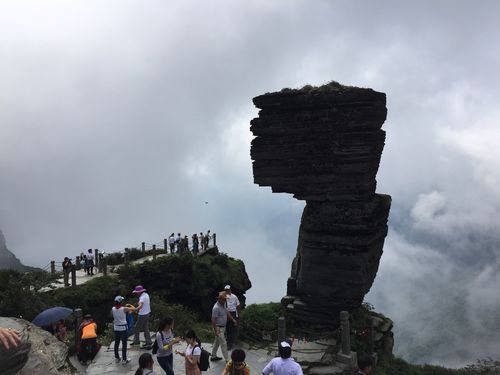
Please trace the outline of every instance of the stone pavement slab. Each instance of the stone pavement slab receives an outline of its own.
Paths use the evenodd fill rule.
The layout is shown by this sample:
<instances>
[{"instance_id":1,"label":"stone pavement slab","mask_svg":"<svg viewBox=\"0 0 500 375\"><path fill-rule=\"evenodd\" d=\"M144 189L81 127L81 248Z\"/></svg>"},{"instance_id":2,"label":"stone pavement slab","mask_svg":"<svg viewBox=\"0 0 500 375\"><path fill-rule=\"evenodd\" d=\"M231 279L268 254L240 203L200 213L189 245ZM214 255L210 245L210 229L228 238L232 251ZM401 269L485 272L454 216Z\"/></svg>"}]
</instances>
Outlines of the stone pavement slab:
<instances>
[{"instance_id":1,"label":"stone pavement slab","mask_svg":"<svg viewBox=\"0 0 500 375\"><path fill-rule=\"evenodd\" d=\"M115 363L114 354L114 342L108 347L102 347L92 363L87 368L85 374L89 375L112 374L119 374L134 375L138 367L138 359L141 354L149 351L141 349L137 346L132 347L128 346L127 355L131 362L125 365ZM242 348L246 353L246 363L250 366L252 374L261 374L262 370L272 357L269 356L270 350L260 349L251 349L243 344ZM225 360L210 362L210 369L202 374L206 375L220 375L225 365ZM184 366L185 360L181 355L174 354L174 373L178 375L186 373ZM154 370L158 375L165 373L158 364L156 359L156 355L152 355L155 363ZM186 347L186 343L180 343L174 347L174 350L184 351ZM212 343L202 343L202 347L211 353L212 347ZM221 356L220 349L218 355ZM143 338L141 332L141 339Z\"/></svg>"}]
</instances>

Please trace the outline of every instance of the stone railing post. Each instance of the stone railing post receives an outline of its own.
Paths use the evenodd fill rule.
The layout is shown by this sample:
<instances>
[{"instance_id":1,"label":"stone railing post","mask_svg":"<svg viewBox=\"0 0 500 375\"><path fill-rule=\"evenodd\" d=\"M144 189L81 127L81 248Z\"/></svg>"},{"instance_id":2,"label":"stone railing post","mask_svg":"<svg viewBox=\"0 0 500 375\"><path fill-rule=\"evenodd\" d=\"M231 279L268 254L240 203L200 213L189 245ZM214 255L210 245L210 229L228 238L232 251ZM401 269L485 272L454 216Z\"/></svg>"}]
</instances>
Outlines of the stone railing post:
<instances>
[{"instance_id":1,"label":"stone railing post","mask_svg":"<svg viewBox=\"0 0 500 375\"><path fill-rule=\"evenodd\" d=\"M278 338L278 344L286 339L286 322L285 317L279 317L278 320L278 335L277 340Z\"/></svg>"},{"instance_id":2,"label":"stone railing post","mask_svg":"<svg viewBox=\"0 0 500 375\"><path fill-rule=\"evenodd\" d=\"M127 264L129 263L129 259L128 248L125 248L124 259L124 263Z\"/></svg>"},{"instance_id":3,"label":"stone railing post","mask_svg":"<svg viewBox=\"0 0 500 375\"><path fill-rule=\"evenodd\" d=\"M74 264L71 268L71 285L72 287L76 287L76 269Z\"/></svg>"},{"instance_id":4,"label":"stone railing post","mask_svg":"<svg viewBox=\"0 0 500 375\"><path fill-rule=\"evenodd\" d=\"M341 335L341 348L342 354L349 355L350 353L350 349L351 345L350 340L350 334L349 313L346 311L341 311L340 313Z\"/></svg>"},{"instance_id":5,"label":"stone railing post","mask_svg":"<svg viewBox=\"0 0 500 375\"><path fill-rule=\"evenodd\" d=\"M153 260L156 260L156 245L154 244L152 245L153 255Z\"/></svg>"},{"instance_id":6,"label":"stone railing post","mask_svg":"<svg viewBox=\"0 0 500 375\"><path fill-rule=\"evenodd\" d=\"M78 308L74 310L75 322L75 347L78 347L79 341L79 328L82 322L83 318L83 313L82 309Z\"/></svg>"},{"instance_id":7,"label":"stone railing post","mask_svg":"<svg viewBox=\"0 0 500 375\"><path fill-rule=\"evenodd\" d=\"M102 263L102 271L104 276L107 276L107 259L108 258L104 257L102 259L101 265Z\"/></svg>"},{"instance_id":8,"label":"stone railing post","mask_svg":"<svg viewBox=\"0 0 500 375\"><path fill-rule=\"evenodd\" d=\"M213 236L213 246L216 247L216 233L214 233Z\"/></svg>"},{"instance_id":9,"label":"stone railing post","mask_svg":"<svg viewBox=\"0 0 500 375\"><path fill-rule=\"evenodd\" d=\"M368 353L372 354L373 353L375 352L374 348L375 326L375 322L373 318L369 316L368 321L368 328L369 332L368 337Z\"/></svg>"},{"instance_id":10,"label":"stone railing post","mask_svg":"<svg viewBox=\"0 0 500 375\"><path fill-rule=\"evenodd\" d=\"M168 239L164 239L164 248L165 252L168 252Z\"/></svg>"},{"instance_id":11,"label":"stone railing post","mask_svg":"<svg viewBox=\"0 0 500 375\"><path fill-rule=\"evenodd\" d=\"M142 251L144 254L146 250L145 249L145 244L146 246L145 242L143 242L141 243Z\"/></svg>"},{"instance_id":12,"label":"stone railing post","mask_svg":"<svg viewBox=\"0 0 500 375\"><path fill-rule=\"evenodd\" d=\"M55 261L52 260L50 263L51 270L51 274L54 274L56 272L55 265Z\"/></svg>"},{"instance_id":13,"label":"stone railing post","mask_svg":"<svg viewBox=\"0 0 500 375\"><path fill-rule=\"evenodd\" d=\"M337 360L342 363L347 364L351 369L355 369L357 366L357 357L355 352L351 352L350 328L349 317L349 313L346 311L341 311L340 314L341 343L341 351L337 355Z\"/></svg>"},{"instance_id":14,"label":"stone railing post","mask_svg":"<svg viewBox=\"0 0 500 375\"><path fill-rule=\"evenodd\" d=\"M97 249L94 250L95 266L98 271L99 269L99 262L100 264L99 257L99 250Z\"/></svg>"}]
</instances>

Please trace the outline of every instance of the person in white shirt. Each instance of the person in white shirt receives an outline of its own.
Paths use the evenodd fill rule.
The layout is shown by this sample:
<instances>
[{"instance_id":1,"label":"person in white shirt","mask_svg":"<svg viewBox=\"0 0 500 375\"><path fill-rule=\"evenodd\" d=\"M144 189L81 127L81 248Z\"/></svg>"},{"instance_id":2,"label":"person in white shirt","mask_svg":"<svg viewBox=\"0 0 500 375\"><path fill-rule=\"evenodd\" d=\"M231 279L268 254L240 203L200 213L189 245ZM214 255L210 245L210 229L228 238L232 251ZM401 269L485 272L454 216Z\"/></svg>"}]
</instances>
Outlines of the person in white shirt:
<instances>
[{"instance_id":1,"label":"person in white shirt","mask_svg":"<svg viewBox=\"0 0 500 375\"><path fill-rule=\"evenodd\" d=\"M271 372L275 375L303 375L302 369L299 364L295 362L293 358L291 358L291 347L289 342L284 341L279 344L278 350L280 357L275 357L266 365L262 371L262 375L269 375Z\"/></svg>"},{"instance_id":2,"label":"person in white shirt","mask_svg":"<svg viewBox=\"0 0 500 375\"><path fill-rule=\"evenodd\" d=\"M226 327L227 338L227 342L228 350L232 349L236 342L238 326L239 315L240 307L240 302L237 296L231 292L231 285L226 285L224 289L226 293L227 299L226 297L227 310L235 320L228 319Z\"/></svg>"},{"instance_id":3,"label":"person in white shirt","mask_svg":"<svg viewBox=\"0 0 500 375\"><path fill-rule=\"evenodd\" d=\"M124 297L120 296L116 296L114 300L115 303L112 309L112 313L114 320L114 328L115 340L114 349L115 359L118 364L121 360L124 365L131 361L127 358L127 334L128 326L126 318L126 314L130 312L134 312L135 308L131 304L123 305ZM119 353L119 349L120 341L122 344L122 356L120 359Z\"/></svg>"},{"instance_id":4,"label":"person in white shirt","mask_svg":"<svg viewBox=\"0 0 500 375\"><path fill-rule=\"evenodd\" d=\"M87 260L87 267L86 272L87 270L87 275L94 275L94 256L92 253L92 249L88 249L88 253L86 258Z\"/></svg>"},{"instance_id":5,"label":"person in white shirt","mask_svg":"<svg viewBox=\"0 0 500 375\"><path fill-rule=\"evenodd\" d=\"M188 330L185 336L185 340L188 345L187 346L184 352L177 351L175 352L185 358L185 375L201 375L201 371L198 365L200 361L201 351L201 343L196 334L193 330Z\"/></svg>"},{"instance_id":6,"label":"person in white shirt","mask_svg":"<svg viewBox=\"0 0 500 375\"><path fill-rule=\"evenodd\" d=\"M149 329L149 319L151 311L150 304L150 298L148 294L142 285L138 285L131 293L139 295L139 302L136 308L135 308L138 313L138 319L135 326L134 333L134 339L131 345L139 345L140 343L139 332L144 331L145 343L142 348L147 349L151 349L152 345L152 342Z\"/></svg>"},{"instance_id":7,"label":"person in white shirt","mask_svg":"<svg viewBox=\"0 0 500 375\"><path fill-rule=\"evenodd\" d=\"M169 237L168 240L169 241L170 253L172 254L174 253L175 245L175 237L173 232Z\"/></svg>"}]
</instances>

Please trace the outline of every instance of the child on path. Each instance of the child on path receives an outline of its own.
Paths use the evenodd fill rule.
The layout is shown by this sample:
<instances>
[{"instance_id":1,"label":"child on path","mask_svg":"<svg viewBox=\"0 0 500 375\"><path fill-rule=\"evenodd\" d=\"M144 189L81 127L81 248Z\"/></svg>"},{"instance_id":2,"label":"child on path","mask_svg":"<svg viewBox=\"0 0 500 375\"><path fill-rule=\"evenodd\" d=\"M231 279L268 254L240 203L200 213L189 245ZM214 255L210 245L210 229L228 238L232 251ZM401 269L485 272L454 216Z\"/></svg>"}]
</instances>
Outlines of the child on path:
<instances>
[{"instance_id":1,"label":"child on path","mask_svg":"<svg viewBox=\"0 0 500 375\"><path fill-rule=\"evenodd\" d=\"M198 365L200 360L201 352L201 343L196 334L193 330L186 331L185 340L187 344L188 344L184 352L177 351L175 352L185 358L185 375L201 375L201 371Z\"/></svg>"},{"instance_id":2,"label":"child on path","mask_svg":"<svg viewBox=\"0 0 500 375\"><path fill-rule=\"evenodd\" d=\"M143 353L139 358L139 368L136 370L135 375L157 375L153 370L154 362L152 357L150 353Z\"/></svg>"},{"instance_id":3,"label":"child on path","mask_svg":"<svg viewBox=\"0 0 500 375\"><path fill-rule=\"evenodd\" d=\"M246 353L241 349L234 349L231 354L231 360L227 364L224 369L221 375L250 375L250 367L244 362L246 357Z\"/></svg>"}]
</instances>

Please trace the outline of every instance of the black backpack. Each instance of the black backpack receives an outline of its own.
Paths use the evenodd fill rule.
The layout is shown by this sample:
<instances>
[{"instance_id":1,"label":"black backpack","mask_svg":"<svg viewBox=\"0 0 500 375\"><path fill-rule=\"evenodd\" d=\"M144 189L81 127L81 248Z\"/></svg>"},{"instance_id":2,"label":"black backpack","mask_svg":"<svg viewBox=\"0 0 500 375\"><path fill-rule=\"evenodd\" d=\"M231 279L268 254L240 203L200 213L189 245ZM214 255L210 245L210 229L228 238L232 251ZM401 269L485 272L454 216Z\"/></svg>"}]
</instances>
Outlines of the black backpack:
<instances>
[{"instance_id":1,"label":"black backpack","mask_svg":"<svg viewBox=\"0 0 500 375\"><path fill-rule=\"evenodd\" d=\"M193 348L193 352L196 347L200 347L201 351L200 358L198 365L199 369L202 371L207 371L210 366L209 358L211 354L200 346L201 345L197 345Z\"/></svg>"},{"instance_id":2,"label":"black backpack","mask_svg":"<svg viewBox=\"0 0 500 375\"><path fill-rule=\"evenodd\" d=\"M155 340L152 346L152 354L157 354L158 348L158 344L156 338L156 334L155 336ZM163 334L160 330L161 338L162 338L162 342L163 344L164 336L163 338Z\"/></svg>"}]
</instances>

